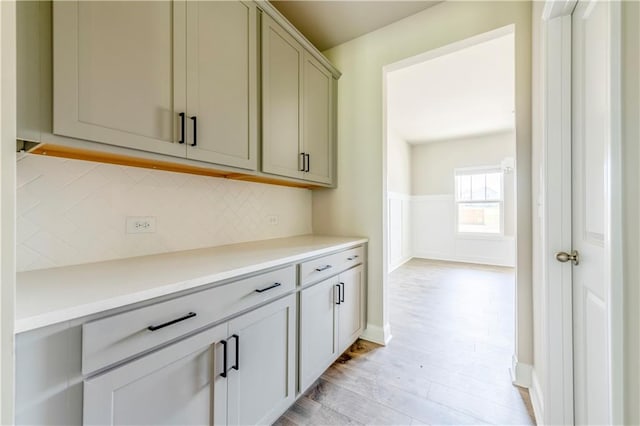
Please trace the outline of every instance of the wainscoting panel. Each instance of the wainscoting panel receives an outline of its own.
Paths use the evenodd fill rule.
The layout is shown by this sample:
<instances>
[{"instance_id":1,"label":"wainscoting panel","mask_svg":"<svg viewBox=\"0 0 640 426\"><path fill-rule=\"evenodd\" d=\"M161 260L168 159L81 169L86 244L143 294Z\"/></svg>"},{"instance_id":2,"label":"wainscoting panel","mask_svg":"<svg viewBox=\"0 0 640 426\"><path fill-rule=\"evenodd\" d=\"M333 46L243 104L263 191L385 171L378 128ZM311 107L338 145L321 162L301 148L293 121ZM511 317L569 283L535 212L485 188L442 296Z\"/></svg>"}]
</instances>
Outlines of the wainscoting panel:
<instances>
[{"instance_id":1,"label":"wainscoting panel","mask_svg":"<svg viewBox=\"0 0 640 426\"><path fill-rule=\"evenodd\" d=\"M455 201L453 195L448 194L438 195L412 196L389 193L389 267L391 271L412 257L513 267L515 266L515 238L511 236L488 237L484 236L464 236L456 234L455 221Z\"/></svg>"},{"instance_id":2,"label":"wainscoting panel","mask_svg":"<svg viewBox=\"0 0 640 426\"><path fill-rule=\"evenodd\" d=\"M411 258L412 249L411 238L412 240L411 203L411 196L404 194L388 192L389 206L389 233L388 237L389 247L389 273L407 261Z\"/></svg>"}]
</instances>

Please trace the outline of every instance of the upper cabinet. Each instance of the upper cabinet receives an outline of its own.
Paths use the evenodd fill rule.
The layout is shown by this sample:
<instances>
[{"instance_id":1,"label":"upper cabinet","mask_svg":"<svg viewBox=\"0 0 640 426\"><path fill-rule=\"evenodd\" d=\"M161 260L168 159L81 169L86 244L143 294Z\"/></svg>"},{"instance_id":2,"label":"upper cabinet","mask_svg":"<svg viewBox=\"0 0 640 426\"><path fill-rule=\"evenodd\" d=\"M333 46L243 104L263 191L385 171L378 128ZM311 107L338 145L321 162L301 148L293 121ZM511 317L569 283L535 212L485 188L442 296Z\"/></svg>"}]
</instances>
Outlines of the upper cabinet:
<instances>
[{"instance_id":1,"label":"upper cabinet","mask_svg":"<svg viewBox=\"0 0 640 426\"><path fill-rule=\"evenodd\" d=\"M19 2L17 6L18 139L43 144L30 152L132 165L308 188L335 186L336 88L340 73L268 2L247 0L213 1L121 1L45 0L36 2Z\"/></svg>"},{"instance_id":2,"label":"upper cabinet","mask_svg":"<svg viewBox=\"0 0 640 426\"><path fill-rule=\"evenodd\" d=\"M304 53L302 46L287 32L269 17L265 15L262 19L262 110L263 121L262 170L266 172L290 177L303 178L302 154L300 147L300 138L301 108L300 99L302 91L302 65Z\"/></svg>"},{"instance_id":3,"label":"upper cabinet","mask_svg":"<svg viewBox=\"0 0 640 426\"><path fill-rule=\"evenodd\" d=\"M185 148L178 143L178 119L176 111L185 110L185 56L184 52L185 24L184 3L158 2L103 2L72 1L53 3L54 74L54 133L71 137L177 156L185 156Z\"/></svg>"},{"instance_id":4,"label":"upper cabinet","mask_svg":"<svg viewBox=\"0 0 640 426\"><path fill-rule=\"evenodd\" d=\"M263 125L262 146L262 170L268 173L328 184L333 182L334 107L333 96L334 84L333 77L329 70L316 59L281 26L270 17L265 14L262 19L262 121Z\"/></svg>"},{"instance_id":5,"label":"upper cabinet","mask_svg":"<svg viewBox=\"0 0 640 426\"><path fill-rule=\"evenodd\" d=\"M257 163L257 88L256 5L250 2L54 2L53 30L54 52L54 134L241 168L255 170Z\"/></svg>"},{"instance_id":6,"label":"upper cabinet","mask_svg":"<svg viewBox=\"0 0 640 426\"><path fill-rule=\"evenodd\" d=\"M329 71L307 52L305 51L303 71L303 86L302 107L303 111L302 132L303 151L306 158L305 173L305 179L323 183L332 183L332 178L334 143L333 144L334 129L333 114L334 110L333 97L333 78Z\"/></svg>"},{"instance_id":7,"label":"upper cabinet","mask_svg":"<svg viewBox=\"0 0 640 426\"><path fill-rule=\"evenodd\" d=\"M187 11L187 112L191 126L197 126L196 132L192 127L189 136L187 158L255 170L257 165L257 33L256 7L252 2L229 1L190 1L186 3Z\"/></svg>"}]
</instances>

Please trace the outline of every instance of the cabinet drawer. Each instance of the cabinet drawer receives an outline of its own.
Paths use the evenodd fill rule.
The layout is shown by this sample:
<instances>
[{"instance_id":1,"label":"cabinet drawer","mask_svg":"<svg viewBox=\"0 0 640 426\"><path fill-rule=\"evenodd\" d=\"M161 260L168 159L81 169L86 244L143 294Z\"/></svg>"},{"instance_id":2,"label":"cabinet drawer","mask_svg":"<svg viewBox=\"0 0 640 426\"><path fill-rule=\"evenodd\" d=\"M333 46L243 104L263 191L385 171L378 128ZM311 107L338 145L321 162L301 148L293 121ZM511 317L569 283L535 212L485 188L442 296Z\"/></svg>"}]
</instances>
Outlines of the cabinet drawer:
<instances>
[{"instance_id":1,"label":"cabinet drawer","mask_svg":"<svg viewBox=\"0 0 640 426\"><path fill-rule=\"evenodd\" d=\"M83 324L82 361L82 373L86 375L120 361L173 340L193 331L284 294L295 289L295 266L290 266L285 268L230 283L102 319Z\"/></svg>"},{"instance_id":2,"label":"cabinet drawer","mask_svg":"<svg viewBox=\"0 0 640 426\"><path fill-rule=\"evenodd\" d=\"M303 286L310 283L318 281L336 274L363 262L364 254L364 248L361 246L355 248L325 256L305 262L300 265L300 284Z\"/></svg>"},{"instance_id":3,"label":"cabinet drawer","mask_svg":"<svg viewBox=\"0 0 640 426\"><path fill-rule=\"evenodd\" d=\"M347 250L338 254L340 255L339 261L340 265L342 265L338 268L342 271L346 270L352 267L364 263L364 246L360 246L355 248Z\"/></svg>"}]
</instances>

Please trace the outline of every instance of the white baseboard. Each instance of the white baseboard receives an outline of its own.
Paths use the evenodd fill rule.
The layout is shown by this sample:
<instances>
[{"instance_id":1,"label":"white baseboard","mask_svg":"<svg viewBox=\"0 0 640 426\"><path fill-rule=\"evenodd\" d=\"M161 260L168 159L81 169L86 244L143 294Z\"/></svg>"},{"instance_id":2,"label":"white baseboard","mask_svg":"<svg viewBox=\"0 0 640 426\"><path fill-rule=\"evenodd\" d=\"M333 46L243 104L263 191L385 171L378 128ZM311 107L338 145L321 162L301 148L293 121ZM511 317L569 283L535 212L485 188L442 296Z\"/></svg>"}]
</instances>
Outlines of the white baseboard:
<instances>
[{"instance_id":1,"label":"white baseboard","mask_svg":"<svg viewBox=\"0 0 640 426\"><path fill-rule=\"evenodd\" d=\"M511 373L512 383L517 386L529 389L531 387L532 379L532 371L533 369L531 365L519 362L515 354L512 357L512 362Z\"/></svg>"},{"instance_id":2,"label":"white baseboard","mask_svg":"<svg viewBox=\"0 0 640 426\"><path fill-rule=\"evenodd\" d=\"M529 388L529 392L536 422L537 425L544 425L544 406L543 401L542 390L535 369L533 369L531 377L531 387Z\"/></svg>"},{"instance_id":3,"label":"white baseboard","mask_svg":"<svg viewBox=\"0 0 640 426\"><path fill-rule=\"evenodd\" d=\"M515 265L509 262L505 262L495 258L475 256L462 256L458 257L436 252L418 252L412 257L417 258L453 262L457 262L479 264L492 266L515 267Z\"/></svg>"},{"instance_id":4,"label":"white baseboard","mask_svg":"<svg viewBox=\"0 0 640 426\"><path fill-rule=\"evenodd\" d=\"M413 256L409 256L405 258L400 260L399 261L389 265L389 269L388 273L390 273L394 271L396 269L400 267L412 259L413 259Z\"/></svg>"},{"instance_id":5,"label":"white baseboard","mask_svg":"<svg viewBox=\"0 0 640 426\"><path fill-rule=\"evenodd\" d=\"M392 338L390 329L390 325L387 323L383 328L376 325L368 324L364 332L360 337L365 340L382 345L386 346Z\"/></svg>"}]
</instances>

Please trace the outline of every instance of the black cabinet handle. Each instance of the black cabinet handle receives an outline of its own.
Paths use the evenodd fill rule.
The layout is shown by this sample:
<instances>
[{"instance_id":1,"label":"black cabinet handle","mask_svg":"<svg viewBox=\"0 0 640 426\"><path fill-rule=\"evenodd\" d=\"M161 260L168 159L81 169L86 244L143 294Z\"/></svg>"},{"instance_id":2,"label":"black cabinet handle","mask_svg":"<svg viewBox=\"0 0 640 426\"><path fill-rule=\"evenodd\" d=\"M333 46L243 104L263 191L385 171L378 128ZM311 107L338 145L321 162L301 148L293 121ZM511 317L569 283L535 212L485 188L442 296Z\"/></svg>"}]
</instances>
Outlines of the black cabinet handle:
<instances>
[{"instance_id":1,"label":"black cabinet handle","mask_svg":"<svg viewBox=\"0 0 640 426\"><path fill-rule=\"evenodd\" d=\"M345 298L344 300L345 294L345 286L344 282L340 282L339 284L342 288L342 290L340 294L340 300L342 303L345 302Z\"/></svg>"},{"instance_id":2,"label":"black cabinet handle","mask_svg":"<svg viewBox=\"0 0 640 426\"><path fill-rule=\"evenodd\" d=\"M282 284L277 282L272 285L261 289L256 289L255 292L260 293L267 291L274 288L278 287L282 285Z\"/></svg>"},{"instance_id":3,"label":"black cabinet handle","mask_svg":"<svg viewBox=\"0 0 640 426\"><path fill-rule=\"evenodd\" d=\"M235 365L231 367L233 368L231 369L239 370L239 336L236 334L232 335L232 338L235 338L235 344L236 348L235 357Z\"/></svg>"},{"instance_id":4,"label":"black cabinet handle","mask_svg":"<svg viewBox=\"0 0 640 426\"><path fill-rule=\"evenodd\" d=\"M185 142L185 125L186 127L185 119L186 115L184 112L180 112L182 113L179 113L180 121L180 129L181 127L180 134L181 134L180 139L177 143L184 144Z\"/></svg>"},{"instance_id":5,"label":"black cabinet handle","mask_svg":"<svg viewBox=\"0 0 640 426\"><path fill-rule=\"evenodd\" d=\"M347 260L351 261L356 259L360 256L356 255L355 255L353 256L348 258Z\"/></svg>"},{"instance_id":6,"label":"black cabinet handle","mask_svg":"<svg viewBox=\"0 0 640 426\"><path fill-rule=\"evenodd\" d=\"M320 267L315 269L315 271L320 272L324 271L328 269L332 268L332 265L324 265L326 266Z\"/></svg>"},{"instance_id":7,"label":"black cabinet handle","mask_svg":"<svg viewBox=\"0 0 640 426\"><path fill-rule=\"evenodd\" d=\"M305 153L300 153L300 154L302 161L302 165L300 169L298 170L304 172L306 168L305 165L306 158Z\"/></svg>"},{"instance_id":8,"label":"black cabinet handle","mask_svg":"<svg viewBox=\"0 0 640 426\"><path fill-rule=\"evenodd\" d=\"M155 331L163 328L169 326L196 316L196 313L192 312L189 312L188 314L184 316L170 321L159 325L152 325L148 327L148 330L153 331Z\"/></svg>"},{"instance_id":9,"label":"black cabinet handle","mask_svg":"<svg viewBox=\"0 0 640 426\"><path fill-rule=\"evenodd\" d=\"M222 376L220 377L226 378L227 376L227 341L225 340L221 340L221 344L223 345L223 371L220 375Z\"/></svg>"},{"instance_id":10,"label":"black cabinet handle","mask_svg":"<svg viewBox=\"0 0 640 426\"><path fill-rule=\"evenodd\" d=\"M335 287L337 287L338 291L338 297L336 303L338 305L340 305L342 300L341 292L341 288L340 284L336 284Z\"/></svg>"},{"instance_id":11,"label":"black cabinet handle","mask_svg":"<svg viewBox=\"0 0 640 426\"><path fill-rule=\"evenodd\" d=\"M193 122L193 143L190 145L192 146L196 146L197 144L197 117L195 116L191 116L193 117L190 117Z\"/></svg>"},{"instance_id":12,"label":"black cabinet handle","mask_svg":"<svg viewBox=\"0 0 640 426\"><path fill-rule=\"evenodd\" d=\"M309 172L310 170L310 154L305 154L306 158L306 165L305 172Z\"/></svg>"}]
</instances>

